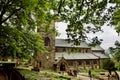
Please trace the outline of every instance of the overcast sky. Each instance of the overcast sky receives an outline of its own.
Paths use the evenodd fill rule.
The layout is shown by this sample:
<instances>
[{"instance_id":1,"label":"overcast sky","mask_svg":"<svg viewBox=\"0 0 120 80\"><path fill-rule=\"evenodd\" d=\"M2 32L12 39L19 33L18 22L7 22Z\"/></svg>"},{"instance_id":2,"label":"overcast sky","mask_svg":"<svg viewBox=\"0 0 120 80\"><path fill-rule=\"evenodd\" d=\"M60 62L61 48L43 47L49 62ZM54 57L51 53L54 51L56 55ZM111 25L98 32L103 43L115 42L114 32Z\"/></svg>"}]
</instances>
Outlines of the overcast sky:
<instances>
[{"instance_id":1,"label":"overcast sky","mask_svg":"<svg viewBox=\"0 0 120 80\"><path fill-rule=\"evenodd\" d=\"M103 41L101 45L101 47L105 49L105 50L109 48L110 47L114 47L114 43L116 40L120 41L120 36L118 36L118 35L114 29L113 27L105 26L103 26L103 28L104 32L102 33L100 32L96 34L100 39L103 39ZM66 23L58 22L60 23L56 23L55 26L58 31L59 31L60 35L61 36L55 37L57 38L61 39L59 38L66 39L67 38L65 30L67 28L67 24ZM88 37L91 38L96 35L94 34L88 34Z\"/></svg>"}]
</instances>

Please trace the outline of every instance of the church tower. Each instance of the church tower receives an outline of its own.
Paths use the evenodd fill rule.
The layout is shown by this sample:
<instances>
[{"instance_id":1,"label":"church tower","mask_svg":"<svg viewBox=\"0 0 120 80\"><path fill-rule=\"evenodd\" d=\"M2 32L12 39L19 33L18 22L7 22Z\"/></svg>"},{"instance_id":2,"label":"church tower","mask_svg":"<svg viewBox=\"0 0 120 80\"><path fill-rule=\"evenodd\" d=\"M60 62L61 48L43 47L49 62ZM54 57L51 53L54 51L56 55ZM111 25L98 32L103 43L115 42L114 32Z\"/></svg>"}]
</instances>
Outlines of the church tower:
<instances>
[{"instance_id":1,"label":"church tower","mask_svg":"<svg viewBox=\"0 0 120 80\"><path fill-rule=\"evenodd\" d=\"M38 33L40 33L40 36L41 34L44 42L44 45L46 49L48 52L49 53L40 53L37 57L37 62L39 66L40 69L52 69L53 67L53 66L55 59L55 25L54 21L51 21L50 25L48 26L50 27L47 27L43 25L39 28L41 29L38 29Z\"/></svg>"}]
</instances>

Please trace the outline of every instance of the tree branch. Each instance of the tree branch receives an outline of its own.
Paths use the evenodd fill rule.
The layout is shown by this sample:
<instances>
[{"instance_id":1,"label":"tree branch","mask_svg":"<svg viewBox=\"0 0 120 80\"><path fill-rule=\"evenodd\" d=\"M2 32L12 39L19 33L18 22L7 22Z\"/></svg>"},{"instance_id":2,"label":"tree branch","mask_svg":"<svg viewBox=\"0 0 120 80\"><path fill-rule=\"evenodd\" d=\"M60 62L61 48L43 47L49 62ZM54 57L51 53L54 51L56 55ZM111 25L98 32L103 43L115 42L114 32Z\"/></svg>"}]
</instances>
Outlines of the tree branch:
<instances>
[{"instance_id":1,"label":"tree branch","mask_svg":"<svg viewBox=\"0 0 120 80\"><path fill-rule=\"evenodd\" d=\"M88 6L90 6L88 2L86 1L88 0L85 0L86 3L88 7L86 16L85 17L85 21L89 16L89 11L90 7Z\"/></svg>"},{"instance_id":2,"label":"tree branch","mask_svg":"<svg viewBox=\"0 0 120 80\"><path fill-rule=\"evenodd\" d=\"M60 0L60 4L58 8L58 14L62 13L61 12L61 8L65 1L66 0L62 1L64 0Z\"/></svg>"},{"instance_id":3,"label":"tree branch","mask_svg":"<svg viewBox=\"0 0 120 80\"><path fill-rule=\"evenodd\" d=\"M79 18L80 18L82 10L82 8L84 4L84 0L82 0L82 2L79 8L80 12L79 13Z\"/></svg>"},{"instance_id":4,"label":"tree branch","mask_svg":"<svg viewBox=\"0 0 120 80\"><path fill-rule=\"evenodd\" d=\"M14 10L7 18L0 22L3 23L9 19L9 18L20 10L22 9L21 8Z\"/></svg>"},{"instance_id":5,"label":"tree branch","mask_svg":"<svg viewBox=\"0 0 120 80\"><path fill-rule=\"evenodd\" d=\"M6 9L8 5L11 1L12 0L8 0L3 6L0 6L4 8L1 9L0 20L0 26L2 23L2 18L5 13L6 13Z\"/></svg>"}]
</instances>

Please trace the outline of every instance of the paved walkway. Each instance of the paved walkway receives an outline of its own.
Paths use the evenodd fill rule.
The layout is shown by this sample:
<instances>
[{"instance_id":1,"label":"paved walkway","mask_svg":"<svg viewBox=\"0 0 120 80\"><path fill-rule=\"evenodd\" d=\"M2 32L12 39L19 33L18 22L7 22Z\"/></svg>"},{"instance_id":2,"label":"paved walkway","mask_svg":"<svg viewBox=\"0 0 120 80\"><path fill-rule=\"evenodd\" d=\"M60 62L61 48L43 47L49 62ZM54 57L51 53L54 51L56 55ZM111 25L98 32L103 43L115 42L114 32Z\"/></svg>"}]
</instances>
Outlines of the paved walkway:
<instances>
[{"instance_id":1,"label":"paved walkway","mask_svg":"<svg viewBox=\"0 0 120 80\"><path fill-rule=\"evenodd\" d=\"M85 76L79 75L79 79L84 80L97 80L99 79L90 78Z\"/></svg>"},{"instance_id":2,"label":"paved walkway","mask_svg":"<svg viewBox=\"0 0 120 80\"><path fill-rule=\"evenodd\" d=\"M78 76L79 79L84 80L100 80L98 79L93 79L95 78L90 79L90 77L84 76L84 73L80 73ZM107 80L109 78L107 76L103 75L101 75L101 77L103 80ZM117 72L119 76L120 78L120 72Z\"/></svg>"},{"instance_id":3,"label":"paved walkway","mask_svg":"<svg viewBox=\"0 0 120 80\"><path fill-rule=\"evenodd\" d=\"M82 74L79 74L78 77L80 80L98 80L100 79L96 79L85 76L83 76L83 72Z\"/></svg>"},{"instance_id":4,"label":"paved walkway","mask_svg":"<svg viewBox=\"0 0 120 80\"><path fill-rule=\"evenodd\" d=\"M120 72L117 71L117 72L120 78Z\"/></svg>"}]
</instances>

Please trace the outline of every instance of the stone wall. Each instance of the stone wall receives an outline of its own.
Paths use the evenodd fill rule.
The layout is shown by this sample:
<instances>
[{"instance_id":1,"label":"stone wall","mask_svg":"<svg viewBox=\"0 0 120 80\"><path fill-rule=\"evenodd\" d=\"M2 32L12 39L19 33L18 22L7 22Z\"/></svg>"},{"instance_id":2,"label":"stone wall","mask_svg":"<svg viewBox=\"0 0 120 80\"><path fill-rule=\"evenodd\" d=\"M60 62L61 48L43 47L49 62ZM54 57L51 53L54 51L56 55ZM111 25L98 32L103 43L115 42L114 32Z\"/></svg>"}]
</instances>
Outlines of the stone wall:
<instances>
[{"instance_id":1,"label":"stone wall","mask_svg":"<svg viewBox=\"0 0 120 80\"><path fill-rule=\"evenodd\" d=\"M79 60L77 61L77 60L72 60L72 61L69 61L67 60L68 66L70 69L99 69L99 60L89 60L90 63L89 64L86 64L86 60ZM78 61L81 61L81 64L78 63ZM93 61L96 61L96 63L94 63ZM72 62L73 64L70 63ZM71 64L71 65L70 64Z\"/></svg>"},{"instance_id":2,"label":"stone wall","mask_svg":"<svg viewBox=\"0 0 120 80\"><path fill-rule=\"evenodd\" d=\"M37 62L39 65L37 66L41 69L46 69L53 68L53 64L55 60L55 35L53 31L51 30L54 30L55 27L54 24L55 26L54 21L52 21L50 27L49 31L47 33L45 30L45 26L43 25L41 26L38 32L41 34L39 35L42 35L44 43L45 43L45 38L47 37L48 38L50 43L48 44L50 45L46 46L45 47L48 52L47 54L45 53L40 53L37 58Z\"/></svg>"}]
</instances>

